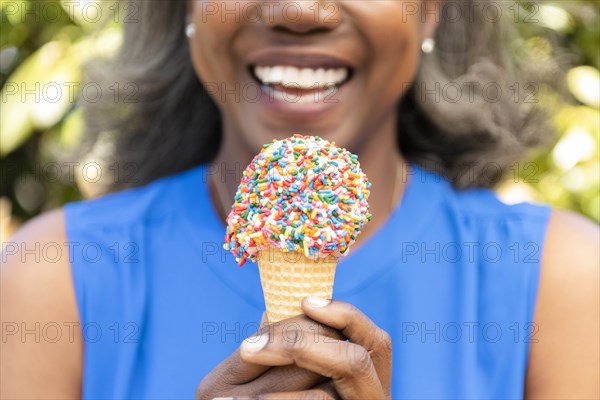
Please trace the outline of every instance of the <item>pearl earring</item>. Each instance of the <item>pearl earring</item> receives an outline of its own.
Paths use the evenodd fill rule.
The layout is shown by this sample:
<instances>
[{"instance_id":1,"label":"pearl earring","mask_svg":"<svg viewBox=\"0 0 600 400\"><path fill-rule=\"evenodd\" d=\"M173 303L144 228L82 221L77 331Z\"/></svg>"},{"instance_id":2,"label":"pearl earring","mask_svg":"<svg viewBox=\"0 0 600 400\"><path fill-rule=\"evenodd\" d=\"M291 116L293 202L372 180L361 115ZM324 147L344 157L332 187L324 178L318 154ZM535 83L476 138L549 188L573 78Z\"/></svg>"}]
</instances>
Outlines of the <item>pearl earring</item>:
<instances>
[{"instance_id":1,"label":"pearl earring","mask_svg":"<svg viewBox=\"0 0 600 400\"><path fill-rule=\"evenodd\" d=\"M191 39L195 34L195 25L192 23L190 23L186 25L185 32L186 36Z\"/></svg>"},{"instance_id":2,"label":"pearl earring","mask_svg":"<svg viewBox=\"0 0 600 400\"><path fill-rule=\"evenodd\" d=\"M421 47L422 51L427 54L431 53L434 50L435 46L435 41L431 38L427 38L423 40Z\"/></svg>"}]
</instances>

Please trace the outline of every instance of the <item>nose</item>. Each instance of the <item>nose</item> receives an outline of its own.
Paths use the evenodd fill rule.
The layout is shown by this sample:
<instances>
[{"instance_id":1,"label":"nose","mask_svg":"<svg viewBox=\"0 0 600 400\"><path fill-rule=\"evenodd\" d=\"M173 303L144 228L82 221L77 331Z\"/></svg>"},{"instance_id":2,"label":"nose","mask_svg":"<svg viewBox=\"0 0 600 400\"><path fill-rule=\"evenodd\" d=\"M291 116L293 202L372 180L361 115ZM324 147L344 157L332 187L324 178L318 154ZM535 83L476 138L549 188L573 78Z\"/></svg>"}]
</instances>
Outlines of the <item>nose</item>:
<instances>
[{"instance_id":1,"label":"nose","mask_svg":"<svg viewBox=\"0 0 600 400\"><path fill-rule=\"evenodd\" d=\"M272 29L277 31L294 34L308 34L326 32L334 29L342 22L342 11L338 2L329 0L292 0L290 1L282 0L276 1L263 1L263 7L262 18L265 24Z\"/></svg>"}]
</instances>

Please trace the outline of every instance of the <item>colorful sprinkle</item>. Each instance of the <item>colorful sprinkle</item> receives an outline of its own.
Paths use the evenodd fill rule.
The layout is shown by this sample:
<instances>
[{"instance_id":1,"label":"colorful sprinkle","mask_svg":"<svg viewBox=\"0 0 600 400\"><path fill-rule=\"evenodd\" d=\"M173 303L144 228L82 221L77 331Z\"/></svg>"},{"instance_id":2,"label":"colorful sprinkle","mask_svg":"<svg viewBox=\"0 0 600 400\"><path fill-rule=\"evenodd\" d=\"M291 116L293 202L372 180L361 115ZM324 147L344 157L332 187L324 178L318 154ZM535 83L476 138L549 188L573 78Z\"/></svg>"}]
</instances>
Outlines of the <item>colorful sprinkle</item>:
<instances>
[{"instance_id":1,"label":"colorful sprinkle","mask_svg":"<svg viewBox=\"0 0 600 400\"><path fill-rule=\"evenodd\" d=\"M309 256L326 257L331 254L338 256L346 255L365 223L371 219L368 202L370 183L361 169L356 155L337 147L334 143L315 136L295 135L289 138L265 145L244 172L235 197L235 202L228 217L224 248L231 251L240 266L248 260L255 262L259 252L269 247L290 251L300 251Z\"/></svg>"}]
</instances>

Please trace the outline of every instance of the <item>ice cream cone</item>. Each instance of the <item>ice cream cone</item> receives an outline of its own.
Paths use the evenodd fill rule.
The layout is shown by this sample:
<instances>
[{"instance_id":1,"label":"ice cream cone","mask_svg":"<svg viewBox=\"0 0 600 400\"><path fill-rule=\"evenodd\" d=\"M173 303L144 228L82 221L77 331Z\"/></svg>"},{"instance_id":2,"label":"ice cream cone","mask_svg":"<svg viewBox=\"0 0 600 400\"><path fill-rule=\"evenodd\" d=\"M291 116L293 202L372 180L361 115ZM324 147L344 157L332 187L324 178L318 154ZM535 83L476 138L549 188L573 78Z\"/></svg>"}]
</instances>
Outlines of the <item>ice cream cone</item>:
<instances>
[{"instance_id":1,"label":"ice cream cone","mask_svg":"<svg viewBox=\"0 0 600 400\"><path fill-rule=\"evenodd\" d=\"M279 249L269 248L260 252L258 259L258 264L265 300L267 319L269 323L277 322L303 313L301 307L301 300L307 296L313 296L330 299L332 294L336 264L336 258L332 256L324 258L309 258L299 251L283 252Z\"/></svg>"},{"instance_id":2,"label":"ice cream cone","mask_svg":"<svg viewBox=\"0 0 600 400\"><path fill-rule=\"evenodd\" d=\"M273 323L302 313L301 302L305 296L314 296L331 299L337 260L346 255L364 226L371 218L368 202L371 185L361 168L356 155L317 136L305 136L296 134L291 137L266 144L245 169L227 220L224 249L230 250L239 266L249 261L258 263L265 300L268 322Z\"/></svg>"}]
</instances>

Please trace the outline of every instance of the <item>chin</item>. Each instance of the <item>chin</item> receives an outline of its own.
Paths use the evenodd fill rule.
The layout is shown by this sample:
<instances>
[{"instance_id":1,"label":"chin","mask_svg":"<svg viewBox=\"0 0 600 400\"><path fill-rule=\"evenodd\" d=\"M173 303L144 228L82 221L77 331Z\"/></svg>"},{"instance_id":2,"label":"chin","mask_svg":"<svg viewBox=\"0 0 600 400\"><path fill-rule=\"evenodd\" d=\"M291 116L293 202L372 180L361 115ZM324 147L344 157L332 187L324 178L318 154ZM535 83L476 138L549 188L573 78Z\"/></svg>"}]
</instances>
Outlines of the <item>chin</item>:
<instances>
[{"instance_id":1,"label":"chin","mask_svg":"<svg viewBox=\"0 0 600 400\"><path fill-rule=\"evenodd\" d=\"M318 136L331 142L335 142L339 146L344 147L350 150L360 141L362 135L358 132L351 131L343 126L348 124L340 121L336 123L328 123L326 128L318 124L302 125L295 124L281 125L277 127L259 128L253 131L243 133L244 139L249 146L257 153L261 149L264 144L270 143L274 140L279 140L287 138L295 134Z\"/></svg>"}]
</instances>

